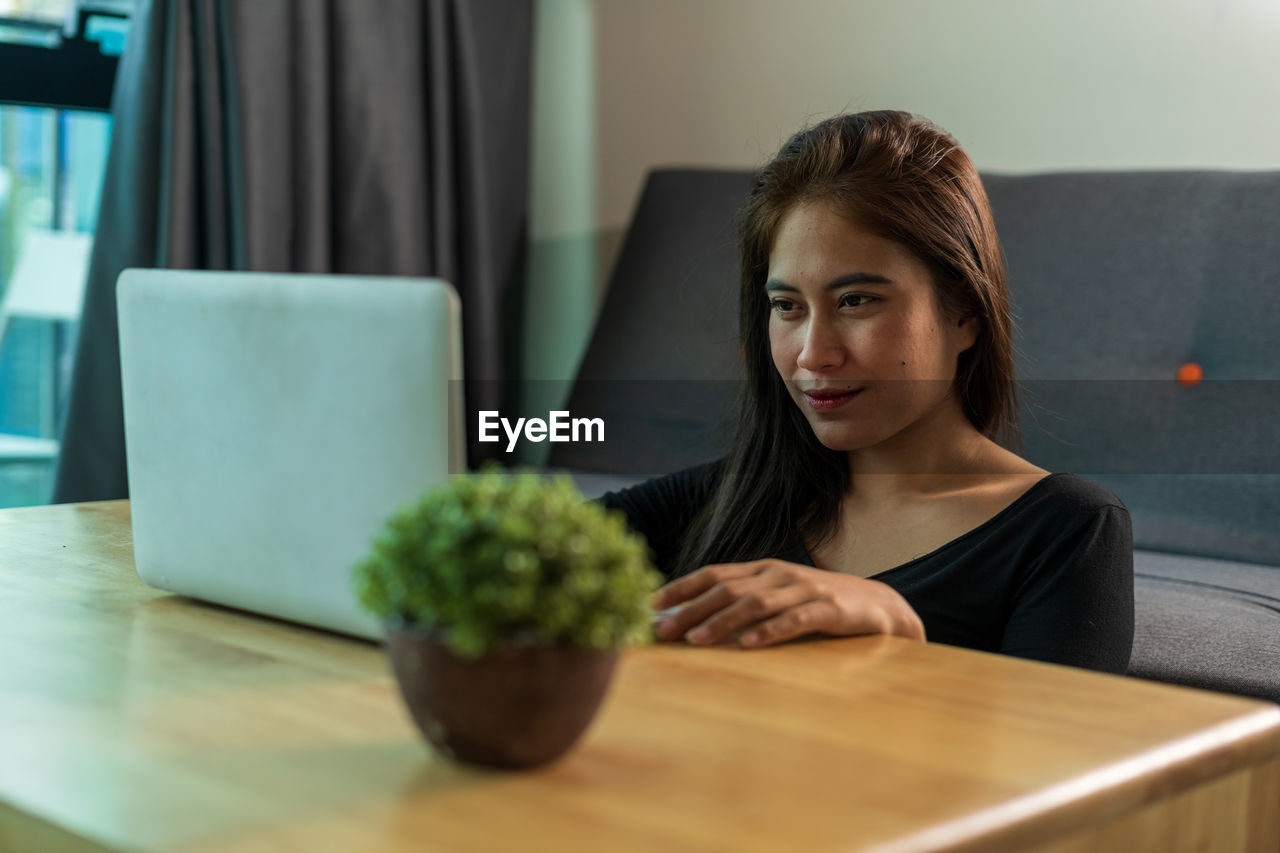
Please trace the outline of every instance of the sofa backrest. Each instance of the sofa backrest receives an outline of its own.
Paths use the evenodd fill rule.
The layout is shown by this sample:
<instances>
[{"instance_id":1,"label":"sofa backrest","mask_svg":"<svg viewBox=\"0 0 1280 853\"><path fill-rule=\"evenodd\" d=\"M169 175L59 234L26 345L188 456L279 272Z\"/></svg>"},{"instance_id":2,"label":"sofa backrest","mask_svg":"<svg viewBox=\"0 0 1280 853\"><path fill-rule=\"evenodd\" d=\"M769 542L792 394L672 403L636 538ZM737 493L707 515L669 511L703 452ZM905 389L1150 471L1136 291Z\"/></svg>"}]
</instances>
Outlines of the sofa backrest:
<instances>
[{"instance_id":1,"label":"sofa backrest","mask_svg":"<svg viewBox=\"0 0 1280 853\"><path fill-rule=\"evenodd\" d=\"M729 446L741 373L737 339L737 259L735 215L749 188L748 172L676 169L651 172L635 209L568 404L568 411L605 420L605 442L552 444L551 466L644 477L664 473L718 458Z\"/></svg>"},{"instance_id":2,"label":"sofa backrest","mask_svg":"<svg viewBox=\"0 0 1280 853\"><path fill-rule=\"evenodd\" d=\"M1136 172L984 177L1007 261L1008 286L1015 313L1024 455L1049 470L1071 470L1109 485L1130 507L1140 548L1280 565L1280 444L1272 439L1280 413L1280 232L1280 173ZM640 198L569 404L570 411L604 417L608 429L604 444L555 444L552 465L620 474L651 475L713 459L727 449L741 376L737 340L737 263L734 222L749 185L748 171L674 170L653 171ZM1176 371L1186 361L1202 365L1206 379L1194 388L1178 384Z\"/></svg>"},{"instance_id":3,"label":"sofa backrest","mask_svg":"<svg viewBox=\"0 0 1280 853\"><path fill-rule=\"evenodd\" d=\"M1149 549L1280 565L1280 444L1275 439L1280 411L1280 173L1169 171L984 177L1007 262L1009 291L1015 314L1025 452L1044 467L1080 472L1110 486L1132 510L1137 545ZM1190 388L1177 382L1179 368L1189 362L1202 366L1204 381Z\"/></svg>"}]
</instances>

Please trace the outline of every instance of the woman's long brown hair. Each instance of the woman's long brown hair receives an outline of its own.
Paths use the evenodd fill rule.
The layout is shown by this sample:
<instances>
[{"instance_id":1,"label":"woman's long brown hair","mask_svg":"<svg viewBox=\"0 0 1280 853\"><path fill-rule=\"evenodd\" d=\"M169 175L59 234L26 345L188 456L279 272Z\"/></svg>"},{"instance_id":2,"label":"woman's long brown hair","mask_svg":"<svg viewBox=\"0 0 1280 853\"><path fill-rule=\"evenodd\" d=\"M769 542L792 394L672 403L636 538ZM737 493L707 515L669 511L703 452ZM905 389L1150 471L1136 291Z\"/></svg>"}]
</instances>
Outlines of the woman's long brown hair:
<instances>
[{"instance_id":1,"label":"woman's long brown hair","mask_svg":"<svg viewBox=\"0 0 1280 853\"><path fill-rule=\"evenodd\" d=\"M677 560L676 573L686 573L707 564L758 559L784 553L803 543L819 543L835 533L840 503L850 484L845 452L824 448L791 397L772 360L768 329L770 310L764 289L772 245L783 217L798 204L815 201L829 203L851 220L905 246L930 269L942 311L951 319L978 318L978 340L958 358L954 390L972 426L999 442L1017 441L1017 422L1011 321L1001 253L988 200L976 168L952 136L925 120L900 111L874 111L836 116L794 135L771 161L756 173L738 224L741 256L739 325L747 376L735 439L713 497L692 524Z\"/></svg>"}]
</instances>

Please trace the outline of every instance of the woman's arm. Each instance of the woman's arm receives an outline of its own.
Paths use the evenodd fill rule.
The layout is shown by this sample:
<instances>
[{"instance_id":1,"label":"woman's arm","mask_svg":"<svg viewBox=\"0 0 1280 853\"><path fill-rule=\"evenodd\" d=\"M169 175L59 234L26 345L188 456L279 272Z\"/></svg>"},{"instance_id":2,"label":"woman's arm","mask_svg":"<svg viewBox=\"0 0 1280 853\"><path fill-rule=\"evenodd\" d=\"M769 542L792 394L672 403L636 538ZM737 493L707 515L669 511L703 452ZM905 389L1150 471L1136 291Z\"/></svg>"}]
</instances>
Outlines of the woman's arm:
<instances>
[{"instance_id":1,"label":"woman's arm","mask_svg":"<svg viewBox=\"0 0 1280 853\"><path fill-rule=\"evenodd\" d=\"M1017 589L999 652L1015 656L1121 674L1126 673L1132 648L1134 625L1132 528L1128 511L1118 505L1105 505L1090 513L1082 513L1063 529L1062 534L1039 553Z\"/></svg>"},{"instance_id":2,"label":"woman's arm","mask_svg":"<svg viewBox=\"0 0 1280 853\"><path fill-rule=\"evenodd\" d=\"M717 461L652 479L633 487L605 494L598 499L604 507L623 512L631 529L645 538L650 547L656 568L666 577L670 578L685 534L693 520L710 498L719 478L724 463Z\"/></svg>"},{"instance_id":3,"label":"woman's arm","mask_svg":"<svg viewBox=\"0 0 1280 853\"><path fill-rule=\"evenodd\" d=\"M680 608L654 626L659 639L672 640L683 638L696 645L717 644L738 635L738 644L748 647L766 646L814 633L835 636L883 633L925 641L924 624L903 597L885 583L768 558L759 561L708 566L664 586L653 600L655 609Z\"/></svg>"}]
</instances>

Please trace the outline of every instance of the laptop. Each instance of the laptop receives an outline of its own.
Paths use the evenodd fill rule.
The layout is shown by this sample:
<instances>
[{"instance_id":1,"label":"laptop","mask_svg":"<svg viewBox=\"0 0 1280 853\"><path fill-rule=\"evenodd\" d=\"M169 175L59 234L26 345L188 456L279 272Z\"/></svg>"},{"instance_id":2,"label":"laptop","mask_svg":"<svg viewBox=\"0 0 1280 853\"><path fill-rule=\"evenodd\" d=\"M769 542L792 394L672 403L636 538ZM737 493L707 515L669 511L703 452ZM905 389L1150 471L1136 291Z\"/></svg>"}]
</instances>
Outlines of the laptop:
<instances>
[{"instance_id":1,"label":"laptop","mask_svg":"<svg viewBox=\"0 0 1280 853\"><path fill-rule=\"evenodd\" d=\"M433 279L130 269L120 275L117 292L126 444L136 568L147 585L211 602L371 639L383 635L376 619L359 608L350 582L352 567L369 552L372 538L391 514L465 466L461 395L460 301L449 283Z\"/></svg>"}]
</instances>

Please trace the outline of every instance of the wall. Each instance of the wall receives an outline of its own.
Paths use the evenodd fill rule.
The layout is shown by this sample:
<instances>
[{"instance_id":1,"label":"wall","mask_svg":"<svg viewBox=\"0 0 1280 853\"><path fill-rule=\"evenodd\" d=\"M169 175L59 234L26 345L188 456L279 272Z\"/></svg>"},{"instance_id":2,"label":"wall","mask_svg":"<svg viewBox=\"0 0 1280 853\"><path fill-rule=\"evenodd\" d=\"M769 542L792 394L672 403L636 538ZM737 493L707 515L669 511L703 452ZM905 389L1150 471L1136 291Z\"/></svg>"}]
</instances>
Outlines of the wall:
<instances>
[{"instance_id":1,"label":"wall","mask_svg":"<svg viewBox=\"0 0 1280 853\"><path fill-rule=\"evenodd\" d=\"M601 281L597 256L600 243L596 218L594 19L592 0L536 0L533 66L530 237L523 339L523 366L520 416L545 417L546 412L562 407L594 321ZM517 453L520 462L542 464L548 447L522 442Z\"/></svg>"},{"instance_id":2,"label":"wall","mask_svg":"<svg viewBox=\"0 0 1280 853\"><path fill-rule=\"evenodd\" d=\"M532 310L526 337L531 377L572 377L585 344L598 295L647 169L656 165L753 166L765 159L797 128L838 111L892 107L923 114L955 134L981 169L1013 172L1138 167L1280 168L1280 0L770 0L540 0L535 101ZM542 400L556 397L544 384Z\"/></svg>"},{"instance_id":3,"label":"wall","mask_svg":"<svg viewBox=\"0 0 1280 853\"><path fill-rule=\"evenodd\" d=\"M1280 2L1273 0L886 0L599 0L594 4L596 49L596 128L599 224L605 228L624 225L645 168L657 163L754 165L772 153L788 134L808 122L837 111L894 107L926 115L954 134L981 168L1015 171L1097 168L1206 166L1280 169Z\"/></svg>"}]
</instances>

